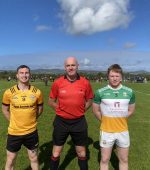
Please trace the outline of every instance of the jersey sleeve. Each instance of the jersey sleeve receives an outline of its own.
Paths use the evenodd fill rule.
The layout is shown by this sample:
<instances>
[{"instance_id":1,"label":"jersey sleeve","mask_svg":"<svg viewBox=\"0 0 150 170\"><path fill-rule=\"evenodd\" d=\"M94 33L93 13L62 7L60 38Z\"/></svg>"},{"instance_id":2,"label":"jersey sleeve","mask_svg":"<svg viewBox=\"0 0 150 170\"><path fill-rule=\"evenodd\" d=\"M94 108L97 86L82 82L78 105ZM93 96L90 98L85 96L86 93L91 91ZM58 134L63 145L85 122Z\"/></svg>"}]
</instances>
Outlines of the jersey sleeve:
<instances>
[{"instance_id":1,"label":"jersey sleeve","mask_svg":"<svg viewBox=\"0 0 150 170\"><path fill-rule=\"evenodd\" d=\"M129 104L134 104L135 102L135 94L133 90L132 93Z\"/></svg>"},{"instance_id":2,"label":"jersey sleeve","mask_svg":"<svg viewBox=\"0 0 150 170\"><path fill-rule=\"evenodd\" d=\"M53 99L56 99L58 95L58 86L56 82L55 81L52 85L50 92L49 97Z\"/></svg>"},{"instance_id":3,"label":"jersey sleeve","mask_svg":"<svg viewBox=\"0 0 150 170\"><path fill-rule=\"evenodd\" d=\"M91 85L89 81L87 81L87 85L86 94L86 100L91 99L93 99L94 96L93 91Z\"/></svg>"},{"instance_id":4,"label":"jersey sleeve","mask_svg":"<svg viewBox=\"0 0 150 170\"><path fill-rule=\"evenodd\" d=\"M43 99L44 101L43 96L43 95L41 91L39 91L38 101L38 105L42 105L44 103Z\"/></svg>"},{"instance_id":5,"label":"jersey sleeve","mask_svg":"<svg viewBox=\"0 0 150 170\"><path fill-rule=\"evenodd\" d=\"M99 91L97 90L94 95L94 97L93 102L97 104L100 104L101 103L101 99Z\"/></svg>"},{"instance_id":6,"label":"jersey sleeve","mask_svg":"<svg viewBox=\"0 0 150 170\"><path fill-rule=\"evenodd\" d=\"M9 90L6 90L3 95L2 102L2 104L6 105L10 105L10 95Z\"/></svg>"}]
</instances>

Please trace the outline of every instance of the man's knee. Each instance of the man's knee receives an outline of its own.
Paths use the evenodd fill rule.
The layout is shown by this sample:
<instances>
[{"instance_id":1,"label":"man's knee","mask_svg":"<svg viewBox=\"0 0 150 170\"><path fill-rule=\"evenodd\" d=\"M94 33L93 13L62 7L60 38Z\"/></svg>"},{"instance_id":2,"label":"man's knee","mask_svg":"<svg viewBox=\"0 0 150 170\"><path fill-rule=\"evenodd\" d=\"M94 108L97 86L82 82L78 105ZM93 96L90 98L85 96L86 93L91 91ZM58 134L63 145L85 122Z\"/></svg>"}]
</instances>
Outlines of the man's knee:
<instances>
[{"instance_id":1,"label":"man's knee","mask_svg":"<svg viewBox=\"0 0 150 170\"><path fill-rule=\"evenodd\" d=\"M120 163L127 164L128 164L128 157L120 157L118 158L120 162Z\"/></svg>"},{"instance_id":2,"label":"man's knee","mask_svg":"<svg viewBox=\"0 0 150 170\"><path fill-rule=\"evenodd\" d=\"M16 159L17 153L14 153L7 151L7 158L6 163L6 167L13 167L15 163Z\"/></svg>"},{"instance_id":3,"label":"man's knee","mask_svg":"<svg viewBox=\"0 0 150 170\"><path fill-rule=\"evenodd\" d=\"M34 154L36 155L30 155L29 158L31 162L38 162L38 155Z\"/></svg>"},{"instance_id":4,"label":"man's knee","mask_svg":"<svg viewBox=\"0 0 150 170\"><path fill-rule=\"evenodd\" d=\"M38 162L38 150L36 149L32 150L28 150L29 161L30 160L32 162Z\"/></svg>"},{"instance_id":5,"label":"man's knee","mask_svg":"<svg viewBox=\"0 0 150 170\"><path fill-rule=\"evenodd\" d=\"M63 146L55 146L54 144L52 154L53 157L60 157L61 151L62 153Z\"/></svg>"},{"instance_id":6,"label":"man's knee","mask_svg":"<svg viewBox=\"0 0 150 170\"><path fill-rule=\"evenodd\" d=\"M86 157L86 148L83 146L76 146L76 152L79 158L80 157Z\"/></svg>"},{"instance_id":7,"label":"man's knee","mask_svg":"<svg viewBox=\"0 0 150 170\"><path fill-rule=\"evenodd\" d=\"M110 160L110 158L108 157L102 157L100 162L103 164L108 164Z\"/></svg>"},{"instance_id":8,"label":"man's knee","mask_svg":"<svg viewBox=\"0 0 150 170\"><path fill-rule=\"evenodd\" d=\"M53 157L60 157L61 152L59 151L54 151L53 153Z\"/></svg>"}]
</instances>

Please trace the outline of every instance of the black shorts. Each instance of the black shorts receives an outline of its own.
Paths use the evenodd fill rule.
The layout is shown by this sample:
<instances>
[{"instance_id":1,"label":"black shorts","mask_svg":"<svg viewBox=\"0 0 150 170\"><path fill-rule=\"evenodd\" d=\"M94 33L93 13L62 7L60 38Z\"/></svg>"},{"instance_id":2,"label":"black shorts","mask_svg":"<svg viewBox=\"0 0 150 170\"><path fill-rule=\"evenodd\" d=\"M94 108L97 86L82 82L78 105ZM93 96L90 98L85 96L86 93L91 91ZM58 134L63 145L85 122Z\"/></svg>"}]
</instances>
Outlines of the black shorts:
<instances>
[{"instance_id":1,"label":"black shorts","mask_svg":"<svg viewBox=\"0 0 150 170\"><path fill-rule=\"evenodd\" d=\"M53 144L59 146L63 146L66 141L68 136L70 135L74 144L77 146L85 146L87 143L88 134L87 133L87 123L85 117L83 116L80 118L71 120L69 119L65 119L59 116L56 116L53 124L54 128L53 135Z\"/></svg>"},{"instance_id":2,"label":"black shorts","mask_svg":"<svg viewBox=\"0 0 150 170\"><path fill-rule=\"evenodd\" d=\"M29 134L19 136L13 135L8 134L7 141L7 145L6 147L8 151L13 152L18 152L21 148L22 145L24 145L27 149L32 150L37 148L38 146L39 141L38 136L38 134L37 130Z\"/></svg>"}]
</instances>

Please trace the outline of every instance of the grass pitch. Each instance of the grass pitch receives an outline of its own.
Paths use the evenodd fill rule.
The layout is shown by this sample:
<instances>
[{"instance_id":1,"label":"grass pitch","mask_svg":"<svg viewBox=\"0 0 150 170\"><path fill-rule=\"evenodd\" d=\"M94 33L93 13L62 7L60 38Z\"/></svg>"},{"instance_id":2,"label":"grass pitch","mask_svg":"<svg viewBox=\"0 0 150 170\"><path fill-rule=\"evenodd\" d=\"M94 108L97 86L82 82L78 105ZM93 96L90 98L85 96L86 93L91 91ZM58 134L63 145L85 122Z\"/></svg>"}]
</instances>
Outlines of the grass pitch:
<instances>
[{"instance_id":1,"label":"grass pitch","mask_svg":"<svg viewBox=\"0 0 150 170\"><path fill-rule=\"evenodd\" d=\"M145 84L141 83L126 83L125 85L132 88L135 92L136 96L136 110L133 116L129 120L129 128L131 140L131 144L129 156L129 170L150 170L150 164L149 162L150 158L150 83ZM50 156L52 148L52 140L53 122L55 115L54 111L47 105L51 83L47 86L44 85L44 82L35 82L31 83L40 89L41 89L44 95L44 111L38 121L38 127L40 143L39 150L39 154L40 170L49 170L49 164ZM90 108L86 114L88 125L88 131L89 135L87 148L88 158L89 170L99 170L99 161L100 157L99 148L99 123L96 119L92 113ZM79 170L79 169L75 152L74 147L69 137L63 149L63 151L61 155L60 166L59 170ZM0 118L0 152L1 150L0 159L0 170L4 169L6 156L6 151L5 149L8 123L1 111ZM26 150L23 146L19 153L17 158L15 170L29 170L30 166ZM116 170L118 167L118 161L115 152L113 152L110 163L110 170ZM2 95L5 89L11 86L17 82L11 82L1 81L0 92L0 97L2 100ZM99 88L107 84L91 82L94 91Z\"/></svg>"}]
</instances>

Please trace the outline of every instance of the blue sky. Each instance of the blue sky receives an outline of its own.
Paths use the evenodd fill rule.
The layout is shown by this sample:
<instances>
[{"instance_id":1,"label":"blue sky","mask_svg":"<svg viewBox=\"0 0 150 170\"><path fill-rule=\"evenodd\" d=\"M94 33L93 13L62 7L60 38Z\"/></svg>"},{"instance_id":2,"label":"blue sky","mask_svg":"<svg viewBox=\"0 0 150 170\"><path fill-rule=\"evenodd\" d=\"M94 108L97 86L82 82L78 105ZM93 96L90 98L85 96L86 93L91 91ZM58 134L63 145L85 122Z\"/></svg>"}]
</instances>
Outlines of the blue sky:
<instances>
[{"instance_id":1,"label":"blue sky","mask_svg":"<svg viewBox=\"0 0 150 170\"><path fill-rule=\"evenodd\" d=\"M32 69L41 68L63 68L63 62L66 57L71 56L77 57L80 65L80 69L101 70L106 70L108 66L114 63L120 64L124 70L128 71L143 70L150 71L150 23L149 19L150 13L150 0L69 0L0 0L0 69L16 69L17 66L21 64L28 64Z\"/></svg>"}]
</instances>

